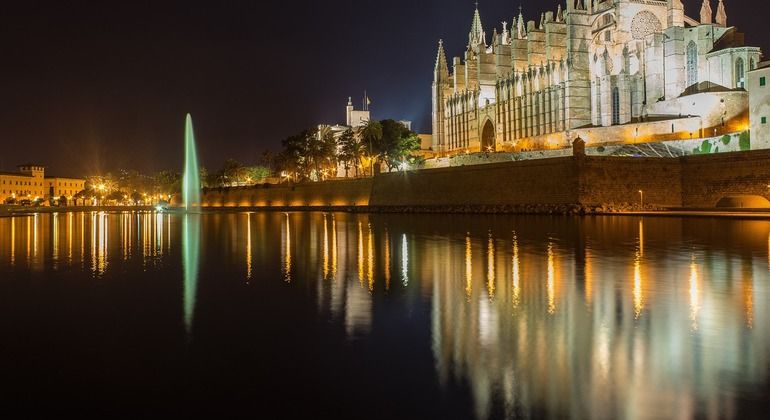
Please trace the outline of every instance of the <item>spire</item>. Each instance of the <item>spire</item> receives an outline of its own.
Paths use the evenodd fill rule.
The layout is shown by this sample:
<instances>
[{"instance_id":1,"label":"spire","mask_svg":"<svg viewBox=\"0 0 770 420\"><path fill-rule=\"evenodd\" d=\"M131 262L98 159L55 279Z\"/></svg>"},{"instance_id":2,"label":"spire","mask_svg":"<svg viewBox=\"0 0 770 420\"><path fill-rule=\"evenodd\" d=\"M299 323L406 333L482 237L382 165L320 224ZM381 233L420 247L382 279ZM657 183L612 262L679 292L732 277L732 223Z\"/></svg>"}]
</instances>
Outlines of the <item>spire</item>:
<instances>
[{"instance_id":1,"label":"spire","mask_svg":"<svg viewBox=\"0 0 770 420\"><path fill-rule=\"evenodd\" d=\"M556 22L563 22L563 10L560 2L558 5L556 17Z\"/></svg>"},{"instance_id":2,"label":"spire","mask_svg":"<svg viewBox=\"0 0 770 420\"><path fill-rule=\"evenodd\" d=\"M718 8L717 11L716 16L716 20L717 24L723 27L727 27L727 17L726 10L724 5L723 0L719 0Z\"/></svg>"},{"instance_id":3,"label":"spire","mask_svg":"<svg viewBox=\"0 0 770 420\"><path fill-rule=\"evenodd\" d=\"M541 13L541 17L539 27L540 30L544 30L545 26L545 14L543 13Z\"/></svg>"},{"instance_id":4,"label":"spire","mask_svg":"<svg viewBox=\"0 0 770 420\"><path fill-rule=\"evenodd\" d=\"M713 12L710 4L710 0L703 0L702 6L700 12L700 24L713 24Z\"/></svg>"},{"instance_id":5,"label":"spire","mask_svg":"<svg viewBox=\"0 0 770 420\"><path fill-rule=\"evenodd\" d=\"M473 18L472 23L471 29L469 35L469 46L474 46L482 43L486 44L485 39L484 33L477 2L476 7Z\"/></svg>"},{"instance_id":6,"label":"spire","mask_svg":"<svg viewBox=\"0 0 770 420\"><path fill-rule=\"evenodd\" d=\"M519 13L516 23L517 21L517 38L520 39L524 39L526 36L526 30L524 24L525 24L521 6L519 6Z\"/></svg>"},{"instance_id":7,"label":"spire","mask_svg":"<svg viewBox=\"0 0 770 420\"><path fill-rule=\"evenodd\" d=\"M443 40L439 40L437 57L434 69L435 73L435 80L444 80L448 79L449 74L447 61L445 51L443 45Z\"/></svg>"}]
</instances>

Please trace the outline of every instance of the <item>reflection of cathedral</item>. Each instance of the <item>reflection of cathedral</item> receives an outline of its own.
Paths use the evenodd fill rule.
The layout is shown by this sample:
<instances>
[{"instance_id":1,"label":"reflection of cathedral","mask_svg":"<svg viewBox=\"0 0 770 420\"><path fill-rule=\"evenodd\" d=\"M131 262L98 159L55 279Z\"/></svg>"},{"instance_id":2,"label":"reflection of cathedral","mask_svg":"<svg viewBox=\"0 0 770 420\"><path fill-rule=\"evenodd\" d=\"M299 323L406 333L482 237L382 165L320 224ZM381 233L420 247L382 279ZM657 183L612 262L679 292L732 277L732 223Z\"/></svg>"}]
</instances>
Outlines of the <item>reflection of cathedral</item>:
<instances>
[{"instance_id":1,"label":"reflection of cathedral","mask_svg":"<svg viewBox=\"0 0 770 420\"><path fill-rule=\"evenodd\" d=\"M746 73L758 65L760 48L743 46L743 35L728 25L724 2L719 0L715 18L709 0L704 0L698 20L686 16L681 0L568 0L565 9L543 13L537 21L526 21L521 11L509 28L507 21L489 37L483 28L478 8L474 15L464 59L457 57L448 63L441 41L435 66L433 89L433 148L437 151L545 148L565 145L569 136L591 137L589 141L636 141L638 136L656 140L710 135L716 127L722 132L746 129L747 114ZM626 129L633 122L633 130Z\"/></svg>"},{"instance_id":2,"label":"reflection of cathedral","mask_svg":"<svg viewBox=\"0 0 770 420\"><path fill-rule=\"evenodd\" d=\"M575 241L565 236L547 241L515 232L511 236L480 241L467 236L465 245L448 240L438 257L453 263L433 271L433 348L438 376L443 384L458 378L466 379L473 393L477 418L487 418L502 407L510 418L544 411L556 418L711 418L734 417L738 404L736 396L741 388L764 383L768 364L767 351L770 341L763 302L767 302L767 262L763 257L737 256L734 251L693 249L691 254L674 256L660 246L661 237L670 237L679 223L653 222L652 232L646 232L644 223L629 220L588 222ZM768 237L768 224L758 223L742 228L758 230L752 246ZM626 245L630 235L636 236L633 248ZM659 244L645 250L646 242ZM679 261L673 269L667 261Z\"/></svg>"}]
</instances>

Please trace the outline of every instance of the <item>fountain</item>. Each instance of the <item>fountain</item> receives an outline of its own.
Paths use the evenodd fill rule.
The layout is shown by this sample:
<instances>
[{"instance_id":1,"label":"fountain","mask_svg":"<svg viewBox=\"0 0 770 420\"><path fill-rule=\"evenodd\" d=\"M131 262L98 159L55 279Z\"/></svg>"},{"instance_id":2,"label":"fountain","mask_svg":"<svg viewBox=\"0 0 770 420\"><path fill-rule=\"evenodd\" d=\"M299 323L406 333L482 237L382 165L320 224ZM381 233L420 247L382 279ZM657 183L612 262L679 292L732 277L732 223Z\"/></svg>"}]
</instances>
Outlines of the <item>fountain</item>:
<instances>
[{"instance_id":1,"label":"fountain","mask_svg":"<svg viewBox=\"0 0 770 420\"><path fill-rule=\"evenodd\" d=\"M199 213L200 207L200 174L198 166L194 134L191 116L187 113L185 132L185 161L182 186L182 196L184 208L183 231L183 261L184 277L183 300L185 328L189 339L191 335L194 316L197 290L200 247L200 217Z\"/></svg>"},{"instance_id":2,"label":"fountain","mask_svg":"<svg viewBox=\"0 0 770 420\"><path fill-rule=\"evenodd\" d=\"M191 115L187 114L186 118L185 137L185 161L182 186L182 195L184 208L185 212L197 212L200 208L200 172L199 172L193 127Z\"/></svg>"}]
</instances>

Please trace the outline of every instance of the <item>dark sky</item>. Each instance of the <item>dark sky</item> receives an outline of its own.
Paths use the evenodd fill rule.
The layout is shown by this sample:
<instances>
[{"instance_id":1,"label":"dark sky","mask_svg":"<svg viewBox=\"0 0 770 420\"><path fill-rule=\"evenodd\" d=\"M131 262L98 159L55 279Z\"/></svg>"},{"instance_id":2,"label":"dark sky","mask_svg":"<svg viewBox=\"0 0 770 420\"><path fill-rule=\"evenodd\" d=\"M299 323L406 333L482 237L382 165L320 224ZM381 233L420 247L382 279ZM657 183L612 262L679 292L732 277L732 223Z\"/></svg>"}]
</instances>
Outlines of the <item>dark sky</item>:
<instances>
[{"instance_id":1,"label":"dark sky","mask_svg":"<svg viewBox=\"0 0 770 420\"><path fill-rule=\"evenodd\" d=\"M252 164L266 148L279 150L281 138L321 122L344 122L344 105L350 95L358 107L365 88L372 99L374 118L413 119L415 131L430 132L430 85L438 38L444 38L450 57L463 51L474 7L472 0L423 0L207 1L76 1L24 1L4 3L0 18L0 170L13 170L17 164L32 161L47 165L50 172L66 175L82 175L121 168L134 168L146 171L181 167L184 114L193 113L202 164L214 168L229 156ZM730 22L747 33L747 42L763 47L770 45L770 33L763 25L767 18L744 0L726 0ZM517 14L519 1L480 0L480 11L489 35L494 25ZM556 1L522 0L526 18L536 20L545 8L556 9ZM697 18L701 0L684 1L689 15Z\"/></svg>"}]
</instances>

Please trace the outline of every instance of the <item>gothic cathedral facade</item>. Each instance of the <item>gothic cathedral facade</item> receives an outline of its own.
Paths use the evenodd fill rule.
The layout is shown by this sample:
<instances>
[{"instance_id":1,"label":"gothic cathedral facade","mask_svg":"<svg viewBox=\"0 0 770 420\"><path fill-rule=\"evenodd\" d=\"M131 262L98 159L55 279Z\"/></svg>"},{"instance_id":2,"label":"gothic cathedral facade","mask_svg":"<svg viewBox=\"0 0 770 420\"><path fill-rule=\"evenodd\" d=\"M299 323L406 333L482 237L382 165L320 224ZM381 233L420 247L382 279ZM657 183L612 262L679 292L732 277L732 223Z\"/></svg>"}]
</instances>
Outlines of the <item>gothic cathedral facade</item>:
<instances>
[{"instance_id":1,"label":"gothic cathedral facade","mask_svg":"<svg viewBox=\"0 0 770 420\"><path fill-rule=\"evenodd\" d=\"M704 0L698 20L688 17L680 0L567 0L566 7L542 13L538 21L526 21L521 10L511 24L504 21L500 32L496 27L488 39L477 7L474 13L464 58L456 57L448 63L443 42L439 41L432 90L433 150L440 153L503 150L536 150L567 145L580 130L635 124L638 133L640 125L655 138L664 138L669 125L652 123L689 116L699 117L700 135L726 121L746 115L743 106L747 71L756 67L761 57L760 48L744 46L743 35L727 24L727 14L723 0L719 0L715 17L709 0ZM624 141L611 138L622 131L597 130L607 134L595 141ZM682 100L691 95L707 95L705 100ZM725 106L725 99L738 105Z\"/></svg>"}]
</instances>

